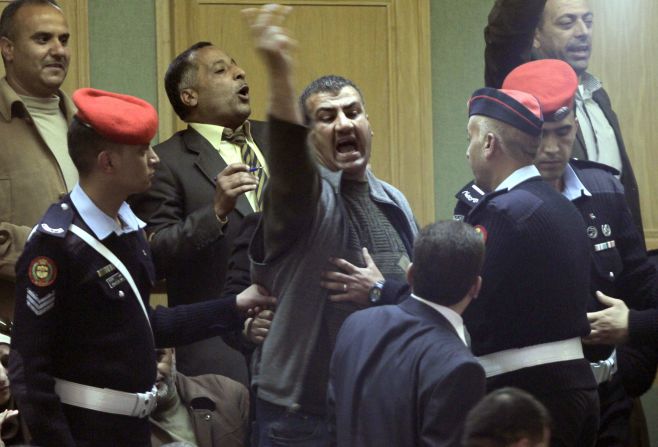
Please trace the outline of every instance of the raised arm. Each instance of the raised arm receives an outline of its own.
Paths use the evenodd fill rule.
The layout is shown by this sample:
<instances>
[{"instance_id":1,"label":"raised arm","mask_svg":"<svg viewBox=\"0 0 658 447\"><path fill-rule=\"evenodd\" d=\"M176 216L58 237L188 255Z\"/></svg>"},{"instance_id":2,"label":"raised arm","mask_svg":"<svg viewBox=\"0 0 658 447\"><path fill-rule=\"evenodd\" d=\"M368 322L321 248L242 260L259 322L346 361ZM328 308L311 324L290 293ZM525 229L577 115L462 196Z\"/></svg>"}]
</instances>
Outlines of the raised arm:
<instances>
[{"instance_id":1,"label":"raised arm","mask_svg":"<svg viewBox=\"0 0 658 447\"><path fill-rule=\"evenodd\" d=\"M270 88L269 116L270 134L270 157L269 161L270 175L264 203L264 221L265 257L270 260L283 252L310 228L317 208L320 186L320 179L314 160L306 143L307 129L302 126L301 113L293 85L293 61L292 52L297 44L282 25L292 8L278 5L266 5L258 10L253 8L242 11L252 33L255 48L266 66Z\"/></svg>"},{"instance_id":2,"label":"raised arm","mask_svg":"<svg viewBox=\"0 0 658 447\"><path fill-rule=\"evenodd\" d=\"M500 88L506 75L514 68L523 63L529 61L533 42L534 32L538 24L544 8L546 0L497 0L488 16L488 23L484 30L485 44L485 83L487 87Z\"/></svg>"}]
</instances>

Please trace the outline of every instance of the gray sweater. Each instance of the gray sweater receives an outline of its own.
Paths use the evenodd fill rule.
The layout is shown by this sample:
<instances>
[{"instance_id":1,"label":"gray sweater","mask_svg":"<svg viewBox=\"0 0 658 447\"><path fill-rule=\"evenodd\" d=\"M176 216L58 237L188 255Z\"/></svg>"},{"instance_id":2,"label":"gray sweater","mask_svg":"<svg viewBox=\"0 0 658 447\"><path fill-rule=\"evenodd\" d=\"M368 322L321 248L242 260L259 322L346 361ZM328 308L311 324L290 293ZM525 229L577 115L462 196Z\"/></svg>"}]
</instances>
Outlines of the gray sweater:
<instances>
[{"instance_id":1,"label":"gray sweater","mask_svg":"<svg viewBox=\"0 0 658 447\"><path fill-rule=\"evenodd\" d=\"M255 356L253 382L258 388L258 397L274 404L299 409L301 402L306 400L304 384L307 376L315 374L313 368L322 368L318 375L326 376L325 365L310 363L315 349L332 349L336 339L330 340L329 346L317 346L322 325L339 325L356 308L352 306L335 306L328 302L329 291L320 287L321 271L335 269L328 261L330 257L348 257L347 239L349 221L340 189L342 172L332 172L316 164L306 145L307 128L270 118L271 157L269 161L270 178L264 206L264 216L250 247L253 282L264 285L279 300L270 332ZM379 205L390 222L397 230L410 258L414 238L417 233L417 226L408 203L402 193L390 185L378 179L368 170L367 175L371 199ZM335 334L340 327L328 328L330 334ZM341 318L334 318L337 312L343 314Z\"/></svg>"}]
</instances>

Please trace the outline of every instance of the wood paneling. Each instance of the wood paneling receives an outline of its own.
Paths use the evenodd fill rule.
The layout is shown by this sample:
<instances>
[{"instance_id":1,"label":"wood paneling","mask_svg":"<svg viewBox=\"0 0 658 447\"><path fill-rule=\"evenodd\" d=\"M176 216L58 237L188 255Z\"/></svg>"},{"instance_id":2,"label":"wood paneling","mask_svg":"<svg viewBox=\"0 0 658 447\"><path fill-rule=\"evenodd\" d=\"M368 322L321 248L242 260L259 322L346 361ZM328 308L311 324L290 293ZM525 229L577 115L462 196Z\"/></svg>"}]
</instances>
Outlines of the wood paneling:
<instances>
[{"instance_id":1,"label":"wood paneling","mask_svg":"<svg viewBox=\"0 0 658 447\"><path fill-rule=\"evenodd\" d=\"M635 0L631 1L611 0L591 0L590 5L594 13L593 50L589 71L601 79L619 118L624 139L639 185L644 226L648 248L658 248L658 190L655 179L658 166L658 152L655 145L658 140L658 128L655 109L658 98L658 3L654 0Z\"/></svg>"},{"instance_id":2,"label":"wood paneling","mask_svg":"<svg viewBox=\"0 0 658 447\"><path fill-rule=\"evenodd\" d=\"M67 77L62 87L63 90L70 94L77 88L89 86L90 82L89 68L88 31L88 17L87 0L58 0L67 20L71 37L69 43L71 50L71 60L68 72ZM6 0L0 0L0 10L4 9L9 2ZM0 66L0 76L4 76L4 66Z\"/></svg>"},{"instance_id":3,"label":"wood paneling","mask_svg":"<svg viewBox=\"0 0 658 447\"><path fill-rule=\"evenodd\" d=\"M350 78L361 88L374 132L372 166L376 175L400 188L408 198L419 220L423 223L434 221L434 205L431 118L429 3L423 0L334 0L292 0L284 2L295 7L287 25L299 42L296 86L299 92L310 81L324 74L337 74ZM251 91L253 119L264 119L267 100L267 83L262 66L251 46L250 36L240 16L240 10L246 7L263 5L268 1L182 0L156 1L159 79L161 83L169 61L177 54L197 41L209 40L232 56L246 72ZM161 118L160 141L185 125L175 117L160 85L159 110Z\"/></svg>"}]
</instances>

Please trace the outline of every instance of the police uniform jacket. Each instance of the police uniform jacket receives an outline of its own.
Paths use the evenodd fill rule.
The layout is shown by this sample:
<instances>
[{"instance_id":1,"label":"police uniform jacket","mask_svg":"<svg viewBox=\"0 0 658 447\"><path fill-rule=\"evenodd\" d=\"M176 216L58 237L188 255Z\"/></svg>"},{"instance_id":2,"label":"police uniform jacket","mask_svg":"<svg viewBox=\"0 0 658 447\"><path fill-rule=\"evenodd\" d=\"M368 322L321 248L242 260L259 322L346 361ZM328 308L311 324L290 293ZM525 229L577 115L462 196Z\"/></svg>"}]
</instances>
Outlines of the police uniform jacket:
<instances>
[{"instance_id":1,"label":"police uniform jacket","mask_svg":"<svg viewBox=\"0 0 658 447\"><path fill-rule=\"evenodd\" d=\"M30 230L38 221L51 204L61 198L67 191L63 176L55 157L40 134L24 103L3 77L0 81L0 312L7 317L11 317L13 307L15 275L15 264L23 249ZM64 92L58 91L60 106L69 124L76 110L75 106Z\"/></svg>"},{"instance_id":2,"label":"police uniform jacket","mask_svg":"<svg viewBox=\"0 0 658 447\"><path fill-rule=\"evenodd\" d=\"M480 356L500 351L581 337L590 333L586 315L589 287L588 271L580 266L590 264L590 251L587 238L582 231L583 221L575 207L564 197L542 180L534 166L527 166L518 170L499 186L499 190L484 196L463 220L473 225L485 236L486 254L482 271L483 285L478 299L473 301L464 313L464 322L470 333L473 353ZM489 379L488 386L492 388L511 385L520 387L535 393L549 393L556 390L596 387L588 362L584 358L526 368Z\"/></svg>"},{"instance_id":3,"label":"police uniform jacket","mask_svg":"<svg viewBox=\"0 0 658 447\"><path fill-rule=\"evenodd\" d=\"M10 373L12 392L36 444L42 446L148 446L149 434L148 419L110 414L61 404L54 390L54 377L82 384L132 393L150 391L155 381L156 373L155 348L187 343L239 327L241 322L235 312L235 301L214 300L192 306L150 309L148 302L154 271L149 246L139 227L143 225L124 203L118 214L124 225L122 230L117 230L113 220L97 208L77 185L71 194L50 208L36 228L17 265L16 313L10 360ZM147 310L151 326L126 279L110 262L68 229L72 223L96 237L123 262L133 278ZM98 215L103 215L107 221L98 223Z\"/></svg>"},{"instance_id":4,"label":"police uniform jacket","mask_svg":"<svg viewBox=\"0 0 658 447\"><path fill-rule=\"evenodd\" d=\"M594 295L597 290L609 296L623 299L631 308L629 316L629 336L633 343L658 345L658 294L656 269L650 262L644 249L644 242L634 222L625 198L623 186L615 176L618 172L609 166L590 161L572 159L565 171L565 184L572 190L564 193L580 212L586 224L586 233L590 241L592 256L591 281L590 285L591 297L588 303L588 313L605 308ZM484 192L471 181L456 194L457 202L453 217L457 220L463 220L470 211L484 196ZM586 347L585 351L590 360L595 361L610 355L612 348L600 346L596 348Z\"/></svg>"}]
</instances>

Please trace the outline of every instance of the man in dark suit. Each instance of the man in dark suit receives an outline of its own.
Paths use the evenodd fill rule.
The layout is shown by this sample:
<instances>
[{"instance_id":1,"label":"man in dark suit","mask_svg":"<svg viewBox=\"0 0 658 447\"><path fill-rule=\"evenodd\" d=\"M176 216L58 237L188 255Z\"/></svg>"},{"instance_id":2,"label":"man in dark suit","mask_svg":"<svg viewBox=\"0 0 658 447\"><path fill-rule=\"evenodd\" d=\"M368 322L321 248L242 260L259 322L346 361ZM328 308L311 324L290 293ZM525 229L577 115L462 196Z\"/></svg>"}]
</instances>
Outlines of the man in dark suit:
<instances>
[{"instance_id":1,"label":"man in dark suit","mask_svg":"<svg viewBox=\"0 0 658 447\"><path fill-rule=\"evenodd\" d=\"M338 446L369 445L408 446L459 446L464 421L468 411L484 396L485 384L484 371L467 348L464 327L460 315L479 292L481 281L479 273L483 261L484 247L482 237L469 225L454 221L434 223L422 230L414 244L414 260L406 275L414 293L399 305L379 306L354 313L344 323L339 333L331 364L329 392L330 415L334 419Z\"/></svg>"},{"instance_id":2,"label":"man in dark suit","mask_svg":"<svg viewBox=\"0 0 658 447\"><path fill-rule=\"evenodd\" d=\"M244 72L229 55L208 42L199 42L183 52L172 61L165 76L165 87L172 106L181 119L190 124L186 130L177 133L167 140L153 148L162 161L156 170L152 188L131 202L139 217L146 221L158 275L166 279L169 306L174 306L219 297L224 287L231 245L244 216L260 209L261 196L268 171L262 151L265 127L262 123L246 121L251 112L248 86ZM177 349L179 371L192 376L207 373L221 374L247 384L246 362L241 354L228 346L219 337Z\"/></svg>"},{"instance_id":3,"label":"man in dark suit","mask_svg":"<svg viewBox=\"0 0 658 447\"><path fill-rule=\"evenodd\" d=\"M497 0L489 15L488 24L485 30L485 82L488 87L500 88L506 75L516 66L533 59L559 59L568 63L578 74L579 86L576 96L576 114L580 124L573 150L573 157L595 161L612 166L621 173L620 180L625 189L626 199L636 225L643 235L638 186L624 143L618 119L612 108L610 99L599 80L587 71L591 51L593 16L586 0Z\"/></svg>"}]
</instances>

